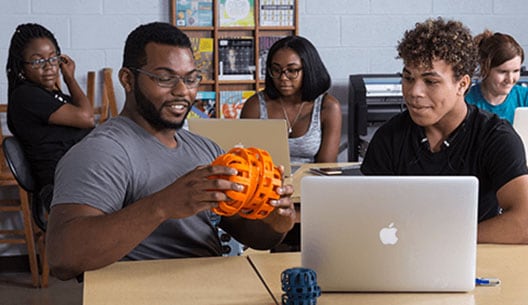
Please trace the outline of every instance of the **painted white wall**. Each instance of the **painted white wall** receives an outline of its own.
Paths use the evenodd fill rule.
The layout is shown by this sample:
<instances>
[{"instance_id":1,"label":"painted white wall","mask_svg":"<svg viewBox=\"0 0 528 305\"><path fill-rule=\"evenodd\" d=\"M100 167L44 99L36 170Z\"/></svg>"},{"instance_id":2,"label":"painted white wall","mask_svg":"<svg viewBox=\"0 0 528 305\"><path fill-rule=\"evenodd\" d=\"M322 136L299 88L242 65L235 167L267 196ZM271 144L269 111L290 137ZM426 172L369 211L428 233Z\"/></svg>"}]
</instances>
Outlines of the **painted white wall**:
<instances>
[{"instance_id":1,"label":"painted white wall","mask_svg":"<svg viewBox=\"0 0 528 305\"><path fill-rule=\"evenodd\" d=\"M528 46L528 23L526 19L528 8L524 0L405 0L401 1L387 0L299 0L300 34L311 40L317 47L333 79L332 91L341 101L346 113L348 75L360 73L393 73L401 71L401 63L395 59L395 46L405 30L413 27L414 23L422 21L429 17L440 16L459 19L468 25L474 34L482 32L485 28L513 35L526 50ZM114 68L114 81L118 104L122 106L124 95L115 75L121 65L122 51L127 34L139 24L154 21L169 21L169 0L0 0L0 63L4 71L10 39L16 26L21 23L34 22L42 24L55 34L64 53L69 54L76 62L76 78L85 89L87 72L91 70L100 72L103 67ZM7 101L7 81L4 73L0 73L0 104ZM96 101L100 100L101 85L99 72ZM0 218L0 226L10 226L12 221ZM0 255L7 253L0 248Z\"/></svg>"}]
</instances>

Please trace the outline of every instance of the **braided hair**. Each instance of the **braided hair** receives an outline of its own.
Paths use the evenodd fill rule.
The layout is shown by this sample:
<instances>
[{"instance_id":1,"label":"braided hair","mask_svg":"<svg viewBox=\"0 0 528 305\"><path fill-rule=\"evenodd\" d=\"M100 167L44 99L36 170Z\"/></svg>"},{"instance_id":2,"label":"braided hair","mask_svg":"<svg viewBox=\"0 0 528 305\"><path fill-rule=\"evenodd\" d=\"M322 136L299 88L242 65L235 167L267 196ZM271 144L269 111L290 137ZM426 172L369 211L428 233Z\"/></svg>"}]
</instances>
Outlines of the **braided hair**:
<instances>
[{"instance_id":1,"label":"braided hair","mask_svg":"<svg viewBox=\"0 0 528 305\"><path fill-rule=\"evenodd\" d=\"M33 23L24 24L18 25L11 39L6 67L6 70L8 82L8 98L17 86L18 87L24 79L23 72L23 68L24 60L23 55L26 47L33 39L42 38L48 38L54 45L58 54L60 54L60 48L56 39L50 31L41 25Z\"/></svg>"}]
</instances>

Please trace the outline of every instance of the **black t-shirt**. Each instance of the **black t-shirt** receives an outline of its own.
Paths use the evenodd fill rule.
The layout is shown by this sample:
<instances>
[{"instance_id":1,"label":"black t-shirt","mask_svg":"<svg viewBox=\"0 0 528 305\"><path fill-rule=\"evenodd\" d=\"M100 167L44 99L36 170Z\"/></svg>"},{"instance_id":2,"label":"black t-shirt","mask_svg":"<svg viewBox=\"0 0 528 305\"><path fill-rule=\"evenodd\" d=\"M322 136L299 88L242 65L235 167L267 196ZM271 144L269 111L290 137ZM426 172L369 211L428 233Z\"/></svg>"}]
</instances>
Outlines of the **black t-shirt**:
<instances>
[{"instance_id":1,"label":"black t-shirt","mask_svg":"<svg viewBox=\"0 0 528 305\"><path fill-rule=\"evenodd\" d=\"M58 125L53 125L48 122L50 115L66 103L71 102L71 97L59 91L48 91L30 82L25 82L15 89L9 98L7 118L8 127L12 134L20 140L31 167L32 172L35 176L38 189L46 184L52 184L56 165L59 160L68 149L89 133L91 129L82 129L73 127Z\"/></svg>"},{"instance_id":2,"label":"black t-shirt","mask_svg":"<svg viewBox=\"0 0 528 305\"><path fill-rule=\"evenodd\" d=\"M377 131L369 145L361 170L366 175L465 175L476 176L479 181L479 221L485 220L498 214L500 210L496 195L497 190L514 178L528 173L526 158L522 141L509 123L493 114L479 109L472 105L468 105L468 114L465 120L448 138L441 151L434 153L430 151L423 128L415 124L407 111L394 117L381 127Z\"/></svg>"}]
</instances>

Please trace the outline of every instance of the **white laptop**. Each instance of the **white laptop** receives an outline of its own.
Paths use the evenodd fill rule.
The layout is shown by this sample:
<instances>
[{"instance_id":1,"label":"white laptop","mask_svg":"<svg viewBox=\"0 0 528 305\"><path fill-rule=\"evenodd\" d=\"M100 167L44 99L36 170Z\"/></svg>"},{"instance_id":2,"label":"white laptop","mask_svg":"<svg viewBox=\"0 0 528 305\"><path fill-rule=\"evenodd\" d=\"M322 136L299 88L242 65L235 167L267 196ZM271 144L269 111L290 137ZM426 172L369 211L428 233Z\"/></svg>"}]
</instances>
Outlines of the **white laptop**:
<instances>
[{"instance_id":1,"label":"white laptop","mask_svg":"<svg viewBox=\"0 0 528 305\"><path fill-rule=\"evenodd\" d=\"M528 160L528 107L519 107L515 109L515 111L513 125L514 128L520 136L523 141L526 154L527 154L527 162Z\"/></svg>"},{"instance_id":2,"label":"white laptop","mask_svg":"<svg viewBox=\"0 0 528 305\"><path fill-rule=\"evenodd\" d=\"M475 177L449 176L438 177L428 176L308 176L301 180L301 248L302 266L316 270L318 283L323 291L375 291L440 292L471 291L475 284L478 181Z\"/></svg>"},{"instance_id":3,"label":"white laptop","mask_svg":"<svg viewBox=\"0 0 528 305\"><path fill-rule=\"evenodd\" d=\"M245 147L256 147L268 151L272 158L275 165L284 165L284 175L288 178L291 174L290 159L287 126L286 121L281 119L188 119L188 125L190 131L209 138L215 142L226 151L238 145Z\"/></svg>"}]
</instances>

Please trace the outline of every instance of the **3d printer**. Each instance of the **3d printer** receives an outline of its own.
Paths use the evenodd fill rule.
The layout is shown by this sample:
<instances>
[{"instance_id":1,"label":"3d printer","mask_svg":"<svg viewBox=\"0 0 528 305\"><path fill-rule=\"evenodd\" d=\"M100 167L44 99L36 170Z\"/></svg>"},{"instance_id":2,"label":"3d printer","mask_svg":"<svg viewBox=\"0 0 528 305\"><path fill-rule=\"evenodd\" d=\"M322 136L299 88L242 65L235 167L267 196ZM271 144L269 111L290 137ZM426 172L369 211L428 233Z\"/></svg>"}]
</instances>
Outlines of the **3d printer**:
<instances>
[{"instance_id":1,"label":"3d printer","mask_svg":"<svg viewBox=\"0 0 528 305\"><path fill-rule=\"evenodd\" d=\"M398 73L394 74L358 74L349 76L348 125L348 161L353 162L359 161L359 156L363 157L369 142L376 129L382 124L393 116L405 110L405 103L402 95L401 80L401 74Z\"/></svg>"}]
</instances>

